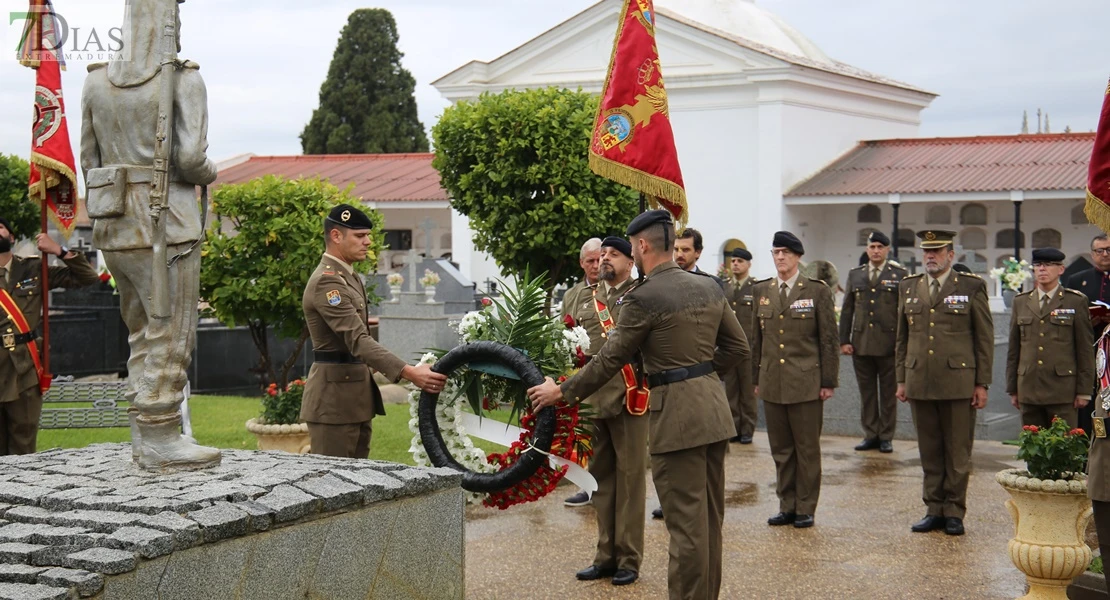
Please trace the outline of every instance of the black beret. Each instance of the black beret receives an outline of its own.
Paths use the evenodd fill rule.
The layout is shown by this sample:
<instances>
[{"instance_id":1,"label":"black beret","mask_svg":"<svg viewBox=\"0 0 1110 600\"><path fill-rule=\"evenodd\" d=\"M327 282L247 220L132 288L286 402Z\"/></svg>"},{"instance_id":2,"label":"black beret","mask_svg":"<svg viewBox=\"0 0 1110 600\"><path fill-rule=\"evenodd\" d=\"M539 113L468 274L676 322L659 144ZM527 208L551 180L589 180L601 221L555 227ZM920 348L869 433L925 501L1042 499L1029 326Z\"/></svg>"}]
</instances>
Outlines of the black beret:
<instances>
[{"instance_id":1,"label":"black beret","mask_svg":"<svg viewBox=\"0 0 1110 600\"><path fill-rule=\"evenodd\" d=\"M364 211L348 204L340 204L333 208L328 215L327 220L337 225L350 229L360 230L373 229L373 223Z\"/></svg>"},{"instance_id":2,"label":"black beret","mask_svg":"<svg viewBox=\"0 0 1110 600\"><path fill-rule=\"evenodd\" d=\"M968 267L962 263L957 263L952 266L952 270L956 272L968 274L972 274L972 272L969 267Z\"/></svg>"},{"instance_id":3,"label":"black beret","mask_svg":"<svg viewBox=\"0 0 1110 600\"><path fill-rule=\"evenodd\" d=\"M650 226L658 224L663 224L669 227L673 227L673 220L670 212L662 209L658 209L645 212L633 219L626 230L626 235L631 236L639 233Z\"/></svg>"},{"instance_id":4,"label":"black beret","mask_svg":"<svg viewBox=\"0 0 1110 600\"><path fill-rule=\"evenodd\" d=\"M1063 263L1066 257L1062 251L1054 248L1039 248L1032 251L1032 261L1034 264L1039 263Z\"/></svg>"},{"instance_id":5,"label":"black beret","mask_svg":"<svg viewBox=\"0 0 1110 600\"><path fill-rule=\"evenodd\" d=\"M779 231L774 234L772 248L785 248L800 256L804 254L804 248L801 241L793 234L787 231Z\"/></svg>"},{"instance_id":6,"label":"black beret","mask_svg":"<svg viewBox=\"0 0 1110 600\"><path fill-rule=\"evenodd\" d=\"M12 232L11 227L9 223L5 218L1 217L0 218L0 225L3 225L5 229L7 229L9 233L14 235L14 232Z\"/></svg>"},{"instance_id":7,"label":"black beret","mask_svg":"<svg viewBox=\"0 0 1110 600\"><path fill-rule=\"evenodd\" d=\"M601 246L602 248L609 247L618 251L630 258L632 258L632 247L630 242L626 239L614 236L610 236L603 239Z\"/></svg>"},{"instance_id":8,"label":"black beret","mask_svg":"<svg viewBox=\"0 0 1110 600\"><path fill-rule=\"evenodd\" d=\"M878 243L884 246L890 246L890 238L881 232L876 230L871 233L868 238L868 243Z\"/></svg>"},{"instance_id":9,"label":"black beret","mask_svg":"<svg viewBox=\"0 0 1110 600\"><path fill-rule=\"evenodd\" d=\"M750 261L753 257L751 253L747 250L743 248L738 247L733 249L730 253L730 258L738 258Z\"/></svg>"}]
</instances>

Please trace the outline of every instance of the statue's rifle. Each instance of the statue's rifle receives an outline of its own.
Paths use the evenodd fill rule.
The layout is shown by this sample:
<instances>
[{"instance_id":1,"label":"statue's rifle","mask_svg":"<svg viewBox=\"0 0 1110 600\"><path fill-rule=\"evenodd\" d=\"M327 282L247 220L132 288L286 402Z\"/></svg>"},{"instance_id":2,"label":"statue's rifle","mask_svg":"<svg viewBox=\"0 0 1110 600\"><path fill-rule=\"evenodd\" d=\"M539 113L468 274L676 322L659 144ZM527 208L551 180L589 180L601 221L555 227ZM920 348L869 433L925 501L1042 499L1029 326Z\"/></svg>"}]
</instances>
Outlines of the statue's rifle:
<instances>
[{"instance_id":1,"label":"statue's rifle","mask_svg":"<svg viewBox=\"0 0 1110 600\"><path fill-rule=\"evenodd\" d=\"M170 176L173 141L176 72L179 67L177 52L177 31L176 10L166 10L166 20L163 24L159 109L155 142L153 169L150 197L150 215L152 222L152 262L151 287L152 317L162 319L170 319L169 282L169 263L167 259L166 221L168 217ZM163 0L176 8L176 0Z\"/></svg>"}]
</instances>

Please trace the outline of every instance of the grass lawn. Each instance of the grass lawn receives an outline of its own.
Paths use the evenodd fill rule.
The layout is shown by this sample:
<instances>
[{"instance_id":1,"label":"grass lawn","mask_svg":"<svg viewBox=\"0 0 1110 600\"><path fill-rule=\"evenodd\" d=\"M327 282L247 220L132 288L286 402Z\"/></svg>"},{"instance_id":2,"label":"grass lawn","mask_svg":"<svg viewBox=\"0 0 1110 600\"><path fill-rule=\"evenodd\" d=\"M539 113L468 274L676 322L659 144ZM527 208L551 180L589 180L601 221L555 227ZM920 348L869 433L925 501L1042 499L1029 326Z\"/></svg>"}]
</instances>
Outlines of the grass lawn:
<instances>
[{"instance_id":1,"label":"grass lawn","mask_svg":"<svg viewBox=\"0 0 1110 600\"><path fill-rule=\"evenodd\" d=\"M261 407L259 398L228 396L192 396L189 401L194 434L200 444L221 448L257 450L256 438L245 429L245 421L259 415ZM378 416L374 419L370 458L413 465L412 457L408 450L413 434L408 430L409 413L406 405L388 405L386 416ZM126 428L41 430L38 437L38 449L43 450L53 448L77 448L96 443L130 441L130 431ZM475 440L476 444L488 452L505 450L501 446Z\"/></svg>"}]
</instances>

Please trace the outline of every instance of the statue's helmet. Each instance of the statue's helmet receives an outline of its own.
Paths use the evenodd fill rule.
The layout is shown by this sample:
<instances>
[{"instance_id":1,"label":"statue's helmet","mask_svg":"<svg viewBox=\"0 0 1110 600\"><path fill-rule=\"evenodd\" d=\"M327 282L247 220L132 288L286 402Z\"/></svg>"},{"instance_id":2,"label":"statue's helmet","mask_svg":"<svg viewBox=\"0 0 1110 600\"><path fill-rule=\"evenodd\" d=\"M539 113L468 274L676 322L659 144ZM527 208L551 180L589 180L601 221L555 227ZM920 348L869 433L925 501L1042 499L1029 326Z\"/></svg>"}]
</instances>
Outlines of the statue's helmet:
<instances>
[{"instance_id":1,"label":"statue's helmet","mask_svg":"<svg viewBox=\"0 0 1110 600\"><path fill-rule=\"evenodd\" d=\"M109 63L107 76L110 82L117 87L133 87L141 85L152 79L160 70L163 56L163 40L166 26L172 18L177 34L177 48L180 52L180 22L178 5L186 0L127 0L123 28L123 50Z\"/></svg>"}]
</instances>

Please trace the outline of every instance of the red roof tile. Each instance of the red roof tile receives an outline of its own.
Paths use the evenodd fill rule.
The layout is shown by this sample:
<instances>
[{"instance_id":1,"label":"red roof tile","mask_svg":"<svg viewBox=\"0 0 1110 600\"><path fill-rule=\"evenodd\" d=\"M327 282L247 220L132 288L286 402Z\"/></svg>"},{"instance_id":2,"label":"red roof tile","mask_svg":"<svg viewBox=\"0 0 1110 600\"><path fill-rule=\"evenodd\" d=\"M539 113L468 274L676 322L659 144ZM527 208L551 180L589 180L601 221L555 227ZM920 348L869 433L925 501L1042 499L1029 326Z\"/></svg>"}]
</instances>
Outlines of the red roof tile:
<instances>
[{"instance_id":1,"label":"red roof tile","mask_svg":"<svg viewBox=\"0 0 1110 600\"><path fill-rule=\"evenodd\" d=\"M865 141L807 180L793 187L785 196L810 196L982 192L1020 190L1082 190L1086 183L1089 159L1093 149L1094 133L1067 133L1000 136L905 139Z\"/></svg>"},{"instance_id":2,"label":"red roof tile","mask_svg":"<svg viewBox=\"0 0 1110 600\"><path fill-rule=\"evenodd\" d=\"M254 156L245 162L222 170L214 186L243 183L265 175L276 175L291 179L317 177L327 180L343 190L352 182L355 186L351 193L366 202L448 201L447 192L442 188L439 174L432 166L433 153L414 153L408 154L323 155L289 156Z\"/></svg>"}]
</instances>

